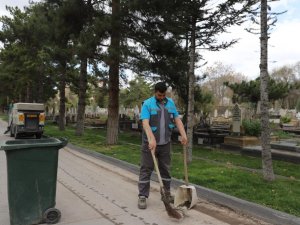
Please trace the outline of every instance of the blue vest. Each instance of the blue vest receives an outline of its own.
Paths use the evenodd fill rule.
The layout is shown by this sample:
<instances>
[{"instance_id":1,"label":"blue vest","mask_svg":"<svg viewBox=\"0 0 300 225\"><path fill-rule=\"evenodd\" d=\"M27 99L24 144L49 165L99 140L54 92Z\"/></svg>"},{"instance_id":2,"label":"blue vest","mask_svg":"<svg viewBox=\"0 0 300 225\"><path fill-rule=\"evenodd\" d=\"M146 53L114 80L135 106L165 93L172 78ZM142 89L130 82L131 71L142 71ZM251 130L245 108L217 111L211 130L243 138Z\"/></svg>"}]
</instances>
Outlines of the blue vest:
<instances>
[{"instance_id":1,"label":"blue vest","mask_svg":"<svg viewBox=\"0 0 300 225\"><path fill-rule=\"evenodd\" d=\"M160 108L159 105L160 103L156 100L155 96L152 97L144 101L142 107L140 117L141 120L145 119L149 119L149 124L156 140L158 144L160 140L160 121L162 113ZM165 140L170 141L172 132L175 126L175 122L174 119L179 115L177 111L176 107L172 99L170 98L166 98L165 101L164 105L165 111ZM143 129L143 141L148 142L147 137Z\"/></svg>"}]
</instances>

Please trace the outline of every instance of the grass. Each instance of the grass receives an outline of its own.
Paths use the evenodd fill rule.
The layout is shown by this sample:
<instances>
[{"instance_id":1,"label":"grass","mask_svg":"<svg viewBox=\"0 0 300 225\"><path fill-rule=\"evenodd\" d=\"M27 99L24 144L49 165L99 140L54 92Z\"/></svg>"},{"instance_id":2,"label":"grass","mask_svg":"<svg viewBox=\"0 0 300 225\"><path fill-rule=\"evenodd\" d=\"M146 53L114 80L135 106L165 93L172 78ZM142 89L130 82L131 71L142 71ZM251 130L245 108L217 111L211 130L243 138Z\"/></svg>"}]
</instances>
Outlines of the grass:
<instances>
[{"instance_id":1,"label":"grass","mask_svg":"<svg viewBox=\"0 0 300 225\"><path fill-rule=\"evenodd\" d=\"M1 119L7 122L8 120L8 115L6 114L1 114L0 112L0 119Z\"/></svg>"},{"instance_id":2,"label":"grass","mask_svg":"<svg viewBox=\"0 0 300 225\"><path fill-rule=\"evenodd\" d=\"M275 181L271 182L267 182L263 180L261 172L261 159L220 150L202 148L196 145L193 149L193 160L189 167L189 174L190 182L253 202L297 216L300 216L300 174L299 165L281 161L273 161L274 172L282 177L277 177ZM74 135L74 129L68 126L65 131L59 131L57 127L53 125L46 125L45 130L46 135L58 137L67 137L70 143L120 159L139 166L140 156L140 147L141 139L140 134L131 132L120 132L118 145L110 146L106 145L106 131L103 129L86 129L84 135L80 137ZM172 166L171 171L173 176L183 180L182 146L175 144L172 147Z\"/></svg>"}]
</instances>

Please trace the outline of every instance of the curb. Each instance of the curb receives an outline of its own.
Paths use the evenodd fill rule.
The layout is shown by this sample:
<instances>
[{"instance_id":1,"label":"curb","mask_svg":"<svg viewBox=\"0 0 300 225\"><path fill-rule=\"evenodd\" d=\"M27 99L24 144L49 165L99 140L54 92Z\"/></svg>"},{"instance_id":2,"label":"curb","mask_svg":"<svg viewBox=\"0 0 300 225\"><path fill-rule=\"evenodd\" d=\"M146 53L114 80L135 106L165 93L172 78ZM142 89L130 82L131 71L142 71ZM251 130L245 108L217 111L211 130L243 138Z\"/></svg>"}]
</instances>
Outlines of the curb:
<instances>
[{"instance_id":1,"label":"curb","mask_svg":"<svg viewBox=\"0 0 300 225\"><path fill-rule=\"evenodd\" d=\"M192 184L196 189L198 196L206 200L229 208L235 211L255 217L275 225L300 225L300 218L280 211L276 210L254 203L241 199L210 189L203 187L198 185ZM68 144L67 147L82 153L96 158L112 164L121 168L137 175L139 174L139 167L121 160L93 151L70 144ZM175 188L179 186L184 184L184 181L172 178L172 187ZM158 181L156 174L152 174L151 180Z\"/></svg>"}]
</instances>

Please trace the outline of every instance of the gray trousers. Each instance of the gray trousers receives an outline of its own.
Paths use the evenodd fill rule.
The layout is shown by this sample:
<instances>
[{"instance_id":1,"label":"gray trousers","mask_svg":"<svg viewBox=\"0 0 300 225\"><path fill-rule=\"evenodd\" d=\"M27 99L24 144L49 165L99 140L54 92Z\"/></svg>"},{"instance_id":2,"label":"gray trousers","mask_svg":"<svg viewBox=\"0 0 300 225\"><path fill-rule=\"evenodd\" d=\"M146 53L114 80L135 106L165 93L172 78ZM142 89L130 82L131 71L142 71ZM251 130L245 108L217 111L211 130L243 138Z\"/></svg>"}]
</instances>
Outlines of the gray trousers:
<instances>
[{"instance_id":1,"label":"gray trousers","mask_svg":"<svg viewBox=\"0 0 300 225\"><path fill-rule=\"evenodd\" d=\"M154 169L154 165L151 153L148 147L148 143L143 142L142 146L141 157L141 164L139 178L138 186L139 192L139 196L144 196L148 197L149 196L150 186L150 178L152 173ZM160 172L163 182L165 190L165 191L169 192L170 190L170 185L171 181L170 170L171 157L170 150L170 142L164 145L158 145L156 148L156 155Z\"/></svg>"}]
</instances>

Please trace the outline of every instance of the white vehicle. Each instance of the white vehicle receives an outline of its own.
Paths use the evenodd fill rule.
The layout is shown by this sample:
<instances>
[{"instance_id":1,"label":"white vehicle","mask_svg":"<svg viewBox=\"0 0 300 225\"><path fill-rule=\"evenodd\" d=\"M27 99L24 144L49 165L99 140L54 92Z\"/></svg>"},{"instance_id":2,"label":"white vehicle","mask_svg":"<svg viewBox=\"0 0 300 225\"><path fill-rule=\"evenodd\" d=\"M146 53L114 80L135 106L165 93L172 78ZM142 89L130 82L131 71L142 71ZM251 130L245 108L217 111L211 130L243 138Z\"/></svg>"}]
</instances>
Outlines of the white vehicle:
<instances>
[{"instance_id":1,"label":"white vehicle","mask_svg":"<svg viewBox=\"0 0 300 225\"><path fill-rule=\"evenodd\" d=\"M22 134L24 136L35 135L37 139L40 139L42 135L44 130L45 118L45 111L44 106L43 104L35 103L14 103L9 115L9 124L8 122L11 137L19 138Z\"/></svg>"}]
</instances>

